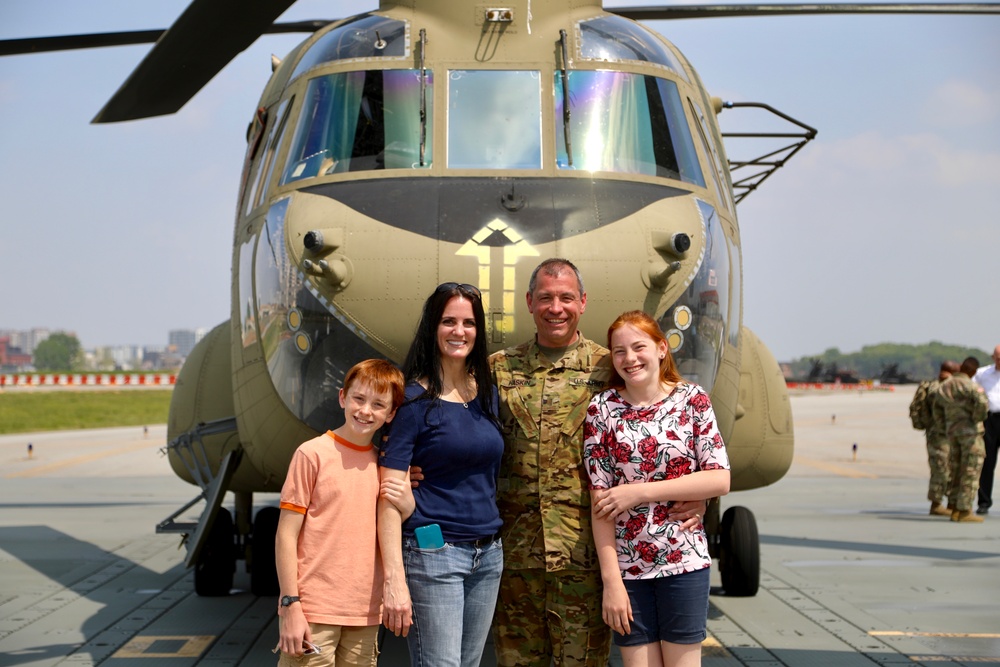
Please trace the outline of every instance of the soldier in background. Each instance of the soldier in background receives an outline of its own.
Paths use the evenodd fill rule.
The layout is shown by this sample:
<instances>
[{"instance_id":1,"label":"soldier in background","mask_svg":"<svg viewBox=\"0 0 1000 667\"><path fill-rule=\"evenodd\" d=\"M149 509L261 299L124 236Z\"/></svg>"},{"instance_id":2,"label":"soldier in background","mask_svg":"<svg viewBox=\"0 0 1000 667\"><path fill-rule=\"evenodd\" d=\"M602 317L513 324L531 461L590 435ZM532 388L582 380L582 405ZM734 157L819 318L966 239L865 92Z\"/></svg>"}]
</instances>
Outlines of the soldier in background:
<instances>
[{"instance_id":1,"label":"soldier in background","mask_svg":"<svg viewBox=\"0 0 1000 667\"><path fill-rule=\"evenodd\" d=\"M949 505L952 509L951 521L976 523L983 522L983 517L973 513L972 504L976 497L985 454L983 421L988 411L987 400L982 388L971 380L980 365L975 357L968 357L963 362L959 370L938 387L935 400L941 404L945 419L945 427L950 449L950 465L952 481L952 489L949 495Z\"/></svg>"},{"instance_id":2,"label":"soldier in background","mask_svg":"<svg viewBox=\"0 0 1000 667\"><path fill-rule=\"evenodd\" d=\"M921 382L910 405L910 417L914 428L924 430L930 471L930 477L927 497L931 502L930 515L950 516L952 507L947 508L941 503L948 495L950 479L950 472L948 439L945 430L943 406L937 404L936 393L942 382L959 370L959 365L953 361L945 361L941 365L938 377L933 380Z\"/></svg>"},{"instance_id":3,"label":"soldier in background","mask_svg":"<svg viewBox=\"0 0 1000 667\"><path fill-rule=\"evenodd\" d=\"M494 640L498 665L516 667L606 666L610 654L611 630L602 619L602 585L591 525L590 494L583 466L582 428L591 396L607 387L611 366L607 348L583 337L576 327L588 301L578 269L568 260L554 258L543 261L532 273L526 297L536 328L536 336L518 346L495 353L489 361L498 390L505 445L497 491L505 558L496 615ZM704 502L676 503L674 519L686 520L685 529L693 528L705 511Z\"/></svg>"}]
</instances>

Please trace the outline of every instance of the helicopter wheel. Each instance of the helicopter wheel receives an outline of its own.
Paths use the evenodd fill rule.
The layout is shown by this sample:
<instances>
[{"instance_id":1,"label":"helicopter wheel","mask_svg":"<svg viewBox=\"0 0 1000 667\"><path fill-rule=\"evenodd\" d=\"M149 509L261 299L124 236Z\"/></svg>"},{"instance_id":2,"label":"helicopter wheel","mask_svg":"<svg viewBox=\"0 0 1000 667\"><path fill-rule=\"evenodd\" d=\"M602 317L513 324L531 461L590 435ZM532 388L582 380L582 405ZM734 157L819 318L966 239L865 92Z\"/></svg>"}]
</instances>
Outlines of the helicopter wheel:
<instances>
[{"instance_id":1,"label":"helicopter wheel","mask_svg":"<svg viewBox=\"0 0 1000 667\"><path fill-rule=\"evenodd\" d=\"M233 584L236 556L234 540L234 524L230 511L225 508L220 508L212 526L209 536L202 547L194 568L194 582L197 595L207 597L215 597L228 595Z\"/></svg>"},{"instance_id":2,"label":"helicopter wheel","mask_svg":"<svg viewBox=\"0 0 1000 667\"><path fill-rule=\"evenodd\" d=\"M251 546L252 554L252 559L250 571L251 585L251 591L255 596L263 597L276 596L279 592L279 587L276 570L275 551L275 538L280 512L277 507L264 507L258 511L254 520Z\"/></svg>"},{"instance_id":3,"label":"helicopter wheel","mask_svg":"<svg viewBox=\"0 0 1000 667\"><path fill-rule=\"evenodd\" d=\"M727 596L755 596L759 589L760 569L759 537L755 518L750 510L741 506L734 506L726 510L721 520L720 535L719 564L722 584Z\"/></svg>"}]
</instances>

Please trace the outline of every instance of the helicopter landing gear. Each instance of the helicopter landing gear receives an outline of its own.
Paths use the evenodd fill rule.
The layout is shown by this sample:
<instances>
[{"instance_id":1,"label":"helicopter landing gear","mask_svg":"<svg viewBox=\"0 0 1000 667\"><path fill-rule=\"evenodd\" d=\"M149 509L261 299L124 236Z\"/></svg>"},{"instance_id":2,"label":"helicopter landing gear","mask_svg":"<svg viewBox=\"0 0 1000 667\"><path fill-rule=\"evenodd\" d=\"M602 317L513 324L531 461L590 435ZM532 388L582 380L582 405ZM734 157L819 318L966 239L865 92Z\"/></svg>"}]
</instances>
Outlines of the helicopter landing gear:
<instances>
[{"instance_id":1,"label":"helicopter landing gear","mask_svg":"<svg viewBox=\"0 0 1000 667\"><path fill-rule=\"evenodd\" d=\"M718 559L722 584L727 596L754 596L758 592L760 575L760 560L759 537L755 518L750 510L741 506L734 506L727 509L723 515L720 526Z\"/></svg>"},{"instance_id":2,"label":"helicopter landing gear","mask_svg":"<svg viewBox=\"0 0 1000 667\"><path fill-rule=\"evenodd\" d=\"M221 507L198 554L194 569L195 591L200 596L215 597L228 595L232 587L235 569L236 551L234 540L234 524L230 510Z\"/></svg>"},{"instance_id":3,"label":"helicopter landing gear","mask_svg":"<svg viewBox=\"0 0 1000 667\"><path fill-rule=\"evenodd\" d=\"M253 529L248 556L251 584L251 591L255 596L268 597L278 596L279 588L276 570L275 547L275 540L280 510L276 507L270 506L261 508L257 513L253 523Z\"/></svg>"}]
</instances>

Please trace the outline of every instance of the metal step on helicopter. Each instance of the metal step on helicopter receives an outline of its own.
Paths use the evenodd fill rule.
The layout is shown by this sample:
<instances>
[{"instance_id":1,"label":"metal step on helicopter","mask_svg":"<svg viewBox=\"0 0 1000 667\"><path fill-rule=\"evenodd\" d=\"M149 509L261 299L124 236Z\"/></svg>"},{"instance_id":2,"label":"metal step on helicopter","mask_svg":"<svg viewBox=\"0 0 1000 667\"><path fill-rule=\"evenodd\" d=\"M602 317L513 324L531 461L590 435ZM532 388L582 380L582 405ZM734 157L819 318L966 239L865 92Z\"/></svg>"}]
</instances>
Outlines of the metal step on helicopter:
<instances>
[{"instance_id":1,"label":"metal step on helicopter","mask_svg":"<svg viewBox=\"0 0 1000 667\"><path fill-rule=\"evenodd\" d=\"M649 6L604 8L598 0L532 1L460 5L442 0L382 1L377 9L341 20L275 24L292 0L241 4L195 0L168 30L11 40L0 43L0 54L156 42L147 56L94 120L103 124L174 113L262 33L305 32L310 36L283 58L274 58L272 73L250 118L232 248L232 312L198 344L180 373L169 415L167 455L174 472L201 492L156 528L183 535L198 594L227 595L238 560L246 561L255 594L276 592L273 543L278 511L268 504L254 509L254 494L279 492L292 453L301 442L339 422L336 392L345 371L358 360L378 356L401 362L425 295L444 279L476 284L484 295L492 350L519 342L533 333L524 298L528 276L538 260L555 255L571 259L587 278L589 312L582 322L584 334L599 341L608 322L625 309L644 308L661 322L683 375L709 389L732 461L734 492L778 482L792 464L792 419L783 375L764 343L743 325L742 248L736 207L817 134L812 127L762 103L727 104L709 94L688 58L643 20L843 13L1000 13L999 4ZM755 595L759 584L759 539L752 511L737 505L721 511L717 502L706 520L727 595ZM767 111L789 124L786 131L759 133L777 144L758 158L730 160L716 114L742 106ZM197 521L179 519L201 507Z\"/></svg>"}]
</instances>

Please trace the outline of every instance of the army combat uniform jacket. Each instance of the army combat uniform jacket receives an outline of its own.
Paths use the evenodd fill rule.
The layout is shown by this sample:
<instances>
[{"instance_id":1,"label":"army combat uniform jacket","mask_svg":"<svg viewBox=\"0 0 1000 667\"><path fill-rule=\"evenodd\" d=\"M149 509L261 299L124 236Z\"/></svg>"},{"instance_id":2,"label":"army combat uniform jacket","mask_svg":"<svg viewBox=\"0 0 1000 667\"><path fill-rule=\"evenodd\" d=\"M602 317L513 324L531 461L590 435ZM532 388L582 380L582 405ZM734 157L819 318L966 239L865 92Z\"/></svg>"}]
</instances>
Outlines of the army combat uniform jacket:
<instances>
[{"instance_id":1,"label":"army combat uniform jacket","mask_svg":"<svg viewBox=\"0 0 1000 667\"><path fill-rule=\"evenodd\" d=\"M926 404L926 412L929 417L929 423L926 427L926 434L928 443L946 440L944 405L938 399L938 390L943 381L936 379L929 383L926 395L923 400Z\"/></svg>"},{"instance_id":2,"label":"army combat uniform jacket","mask_svg":"<svg viewBox=\"0 0 1000 667\"><path fill-rule=\"evenodd\" d=\"M600 569L592 534L588 478L583 467L583 427L589 402L593 394L606 388L612 371L607 348L580 336L578 346L570 349L555 363L543 354L534 340L496 353L489 358L494 380L499 391L501 422L506 443L498 483L498 505L504 522L501 532L505 555L505 569L586 570Z\"/></svg>"},{"instance_id":3,"label":"army combat uniform jacket","mask_svg":"<svg viewBox=\"0 0 1000 667\"><path fill-rule=\"evenodd\" d=\"M949 461L951 484L949 505L960 512L970 511L978 490L979 481L985 457L985 447L983 441L983 421L988 411L988 403L984 393L968 376L962 373L956 373L940 384L936 392L936 400L943 408L946 423L945 427L949 444Z\"/></svg>"},{"instance_id":4,"label":"army combat uniform jacket","mask_svg":"<svg viewBox=\"0 0 1000 667\"><path fill-rule=\"evenodd\" d=\"M988 402L984 393L976 383L963 373L956 373L940 384L936 391L936 400L940 402L945 419L945 431L949 438L982 436L984 432L983 421L988 414Z\"/></svg>"}]
</instances>

